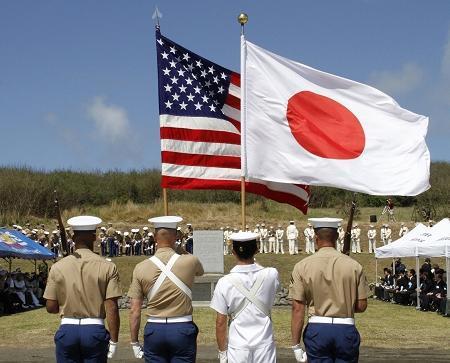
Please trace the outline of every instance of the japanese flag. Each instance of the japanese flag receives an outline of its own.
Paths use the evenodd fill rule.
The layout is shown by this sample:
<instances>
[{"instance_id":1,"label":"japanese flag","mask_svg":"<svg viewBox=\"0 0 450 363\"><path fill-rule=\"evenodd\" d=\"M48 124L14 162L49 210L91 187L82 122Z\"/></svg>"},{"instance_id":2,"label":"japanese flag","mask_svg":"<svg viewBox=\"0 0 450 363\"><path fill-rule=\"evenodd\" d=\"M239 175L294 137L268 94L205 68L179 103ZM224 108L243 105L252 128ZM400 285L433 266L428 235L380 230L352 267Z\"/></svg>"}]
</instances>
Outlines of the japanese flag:
<instances>
[{"instance_id":1,"label":"japanese flag","mask_svg":"<svg viewBox=\"0 0 450 363\"><path fill-rule=\"evenodd\" d=\"M430 156L425 140L428 124L428 118L401 108L391 97L372 87L320 71L274 54L247 41L243 45L244 80L243 93L243 116L242 149L243 171L246 177L275 182L330 186L376 195L416 195L429 189Z\"/></svg>"}]
</instances>

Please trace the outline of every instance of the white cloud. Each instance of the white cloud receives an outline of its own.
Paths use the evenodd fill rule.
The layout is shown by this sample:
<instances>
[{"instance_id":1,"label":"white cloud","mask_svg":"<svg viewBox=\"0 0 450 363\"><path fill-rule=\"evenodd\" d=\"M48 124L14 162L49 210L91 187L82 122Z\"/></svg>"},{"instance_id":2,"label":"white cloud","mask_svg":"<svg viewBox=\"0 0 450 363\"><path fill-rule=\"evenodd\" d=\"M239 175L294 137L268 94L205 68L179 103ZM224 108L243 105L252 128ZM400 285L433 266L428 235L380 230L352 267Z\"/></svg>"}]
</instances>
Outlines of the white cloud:
<instances>
[{"instance_id":1,"label":"white cloud","mask_svg":"<svg viewBox=\"0 0 450 363\"><path fill-rule=\"evenodd\" d=\"M371 74L370 78L370 83L374 85L377 88L388 94L395 96L408 93L414 90L422 83L423 77L423 71L419 66L413 63L407 63L402 66L400 70L394 71L376 71Z\"/></svg>"},{"instance_id":2,"label":"white cloud","mask_svg":"<svg viewBox=\"0 0 450 363\"><path fill-rule=\"evenodd\" d=\"M112 144L122 141L131 135L130 128L130 123L125 109L119 106L111 104L107 104L104 97L95 97L87 109L88 115L94 122L98 132L104 139L106 141Z\"/></svg>"}]
</instances>

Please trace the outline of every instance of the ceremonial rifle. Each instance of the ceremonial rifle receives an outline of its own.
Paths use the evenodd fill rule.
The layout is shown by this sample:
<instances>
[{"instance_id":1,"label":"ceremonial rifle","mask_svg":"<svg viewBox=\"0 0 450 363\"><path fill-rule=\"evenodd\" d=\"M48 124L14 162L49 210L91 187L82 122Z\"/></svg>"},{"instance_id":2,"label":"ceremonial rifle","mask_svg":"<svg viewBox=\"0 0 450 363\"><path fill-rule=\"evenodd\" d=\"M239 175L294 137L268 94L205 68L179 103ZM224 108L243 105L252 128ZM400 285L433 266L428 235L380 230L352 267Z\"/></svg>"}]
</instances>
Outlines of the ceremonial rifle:
<instances>
[{"instance_id":1,"label":"ceremonial rifle","mask_svg":"<svg viewBox=\"0 0 450 363\"><path fill-rule=\"evenodd\" d=\"M350 255L350 251L351 233L353 220L356 207L356 193L354 193L353 198L351 205L350 213L348 222L345 234L344 240L343 253L347 255Z\"/></svg>"},{"instance_id":2,"label":"ceremonial rifle","mask_svg":"<svg viewBox=\"0 0 450 363\"><path fill-rule=\"evenodd\" d=\"M57 196L57 194L56 190L54 191L55 201L54 199L56 213L58 222L58 228L59 228L61 244L63 252L63 257L65 257L69 254L67 238L65 229L64 225L62 221L61 213Z\"/></svg>"}]
</instances>

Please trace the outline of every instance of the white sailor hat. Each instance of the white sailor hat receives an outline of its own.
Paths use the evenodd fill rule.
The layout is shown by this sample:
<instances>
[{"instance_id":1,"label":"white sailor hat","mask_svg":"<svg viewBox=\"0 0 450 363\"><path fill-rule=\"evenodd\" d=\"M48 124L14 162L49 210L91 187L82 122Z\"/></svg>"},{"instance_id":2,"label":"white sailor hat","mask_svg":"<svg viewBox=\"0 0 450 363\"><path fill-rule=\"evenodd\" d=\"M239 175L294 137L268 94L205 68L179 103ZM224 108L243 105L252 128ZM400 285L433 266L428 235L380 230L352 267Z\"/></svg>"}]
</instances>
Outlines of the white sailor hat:
<instances>
[{"instance_id":1,"label":"white sailor hat","mask_svg":"<svg viewBox=\"0 0 450 363\"><path fill-rule=\"evenodd\" d=\"M404 226L406 224L403 222L401 222L401 226Z\"/></svg>"},{"instance_id":2,"label":"white sailor hat","mask_svg":"<svg viewBox=\"0 0 450 363\"><path fill-rule=\"evenodd\" d=\"M161 228L170 229L177 229L177 225L184 219L178 216L162 216L160 217L151 218L147 221L153 223L155 229Z\"/></svg>"},{"instance_id":3,"label":"white sailor hat","mask_svg":"<svg viewBox=\"0 0 450 363\"><path fill-rule=\"evenodd\" d=\"M310 223L307 224L308 227L312 227L312 224Z\"/></svg>"},{"instance_id":4,"label":"white sailor hat","mask_svg":"<svg viewBox=\"0 0 450 363\"><path fill-rule=\"evenodd\" d=\"M149 228L146 226L144 226L143 229L145 231L147 231Z\"/></svg>"},{"instance_id":5,"label":"white sailor hat","mask_svg":"<svg viewBox=\"0 0 450 363\"><path fill-rule=\"evenodd\" d=\"M115 232L119 235L123 234L122 233L122 232L118 230L118 231Z\"/></svg>"},{"instance_id":6,"label":"white sailor hat","mask_svg":"<svg viewBox=\"0 0 450 363\"><path fill-rule=\"evenodd\" d=\"M17 227L18 230L22 230L23 229L19 224Z\"/></svg>"},{"instance_id":7,"label":"white sailor hat","mask_svg":"<svg viewBox=\"0 0 450 363\"><path fill-rule=\"evenodd\" d=\"M369 226L372 228L375 226L372 224Z\"/></svg>"},{"instance_id":8,"label":"white sailor hat","mask_svg":"<svg viewBox=\"0 0 450 363\"><path fill-rule=\"evenodd\" d=\"M49 235L49 232L48 231L44 231L45 236L46 235Z\"/></svg>"},{"instance_id":9,"label":"white sailor hat","mask_svg":"<svg viewBox=\"0 0 450 363\"><path fill-rule=\"evenodd\" d=\"M139 231L139 229L135 228L131 229L131 232L134 233L138 233Z\"/></svg>"},{"instance_id":10,"label":"white sailor hat","mask_svg":"<svg viewBox=\"0 0 450 363\"><path fill-rule=\"evenodd\" d=\"M257 227L261 226L257 223L256 226Z\"/></svg>"},{"instance_id":11,"label":"white sailor hat","mask_svg":"<svg viewBox=\"0 0 450 363\"><path fill-rule=\"evenodd\" d=\"M236 233L233 233L230 237L230 238L232 241L243 242L256 240L258 238L258 234L251 232L240 232Z\"/></svg>"},{"instance_id":12,"label":"white sailor hat","mask_svg":"<svg viewBox=\"0 0 450 363\"><path fill-rule=\"evenodd\" d=\"M295 223L294 220L292 220L288 223L293 224Z\"/></svg>"},{"instance_id":13,"label":"white sailor hat","mask_svg":"<svg viewBox=\"0 0 450 363\"><path fill-rule=\"evenodd\" d=\"M106 231L106 227L102 226L100 229L103 231Z\"/></svg>"},{"instance_id":14,"label":"white sailor hat","mask_svg":"<svg viewBox=\"0 0 450 363\"><path fill-rule=\"evenodd\" d=\"M93 216L78 216L70 218L67 222L67 223L71 228L72 226L73 231L95 231L98 225L102 223L102 221L100 218Z\"/></svg>"},{"instance_id":15,"label":"white sailor hat","mask_svg":"<svg viewBox=\"0 0 450 363\"><path fill-rule=\"evenodd\" d=\"M358 227L358 223L356 223L355 222L354 227Z\"/></svg>"},{"instance_id":16,"label":"white sailor hat","mask_svg":"<svg viewBox=\"0 0 450 363\"><path fill-rule=\"evenodd\" d=\"M129 232L124 232L124 236L128 236L129 234Z\"/></svg>"},{"instance_id":17,"label":"white sailor hat","mask_svg":"<svg viewBox=\"0 0 450 363\"><path fill-rule=\"evenodd\" d=\"M52 234L57 234L58 232L58 230L54 230L53 229Z\"/></svg>"},{"instance_id":18,"label":"white sailor hat","mask_svg":"<svg viewBox=\"0 0 450 363\"><path fill-rule=\"evenodd\" d=\"M187 223L186 226L192 226L192 224L191 223Z\"/></svg>"},{"instance_id":19,"label":"white sailor hat","mask_svg":"<svg viewBox=\"0 0 450 363\"><path fill-rule=\"evenodd\" d=\"M337 229L338 228L338 224L342 222L342 218L329 218L325 217L327 218L309 218L308 221L312 224L315 229L324 228L333 228Z\"/></svg>"},{"instance_id":20,"label":"white sailor hat","mask_svg":"<svg viewBox=\"0 0 450 363\"><path fill-rule=\"evenodd\" d=\"M33 229L31 232L34 234L36 234L38 230L37 229Z\"/></svg>"},{"instance_id":21,"label":"white sailor hat","mask_svg":"<svg viewBox=\"0 0 450 363\"><path fill-rule=\"evenodd\" d=\"M18 225L14 224L12 226L14 229L18 227L16 226Z\"/></svg>"}]
</instances>

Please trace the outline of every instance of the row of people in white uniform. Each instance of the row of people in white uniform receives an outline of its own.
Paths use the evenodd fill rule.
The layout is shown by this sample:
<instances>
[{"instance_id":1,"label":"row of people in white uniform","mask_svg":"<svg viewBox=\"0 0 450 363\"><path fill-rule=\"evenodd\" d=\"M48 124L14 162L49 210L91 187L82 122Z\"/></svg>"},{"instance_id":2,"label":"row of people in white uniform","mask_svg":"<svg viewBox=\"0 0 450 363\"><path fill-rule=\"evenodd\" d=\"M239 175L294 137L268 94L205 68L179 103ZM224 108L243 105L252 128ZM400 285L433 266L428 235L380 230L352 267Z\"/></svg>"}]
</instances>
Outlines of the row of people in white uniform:
<instances>
[{"instance_id":1,"label":"row of people in white uniform","mask_svg":"<svg viewBox=\"0 0 450 363\"><path fill-rule=\"evenodd\" d=\"M288 251L291 256L299 253L299 231L295 225L295 221L291 221L285 232L280 224L276 230L271 226L268 230L264 223L260 225L256 223L256 227L252 232L258 234L259 249L259 253L267 253L284 254L284 236L288 241ZM310 254L315 253L315 245L314 240L315 234L312 225L308 222L308 226L304 229L303 233L305 241L305 253ZM351 249L352 253L361 253L361 229L356 222L351 231ZM374 225L370 225L367 235L369 244L368 253L375 253L377 232ZM231 245L230 236L238 231L227 227L222 229L224 232L224 254L227 255L231 253ZM392 231L388 224L384 224L380 230L380 239L384 246L392 242ZM340 224L338 230L339 237L336 243L336 250L343 251L345 232ZM402 222L399 232L400 238L410 231ZM248 224L244 232L251 232Z\"/></svg>"},{"instance_id":2,"label":"row of people in white uniform","mask_svg":"<svg viewBox=\"0 0 450 363\"><path fill-rule=\"evenodd\" d=\"M361 230L358 224L355 223L351 231L351 249L352 253L361 253ZM368 240L368 253L375 253L376 246L377 232L375 226L371 224L369 227L367 234ZM380 239L384 246L392 242L392 231L388 224L384 224L380 230ZM339 238L337 244L337 249L342 251L345 234L345 232L341 226L338 231L339 233ZM400 238L407 234L409 231L408 227L403 223L401 223L398 236Z\"/></svg>"},{"instance_id":3,"label":"row of people in white uniform","mask_svg":"<svg viewBox=\"0 0 450 363\"><path fill-rule=\"evenodd\" d=\"M299 237L299 231L295 225L295 221L290 221L290 225L286 228L286 232L279 224L276 230L272 225L270 228L266 228L265 224L256 224L256 228L252 231L247 224L245 232L253 232L258 235L259 253L267 253L284 254L284 240L286 236L288 243L288 251L290 255L299 254L299 245L298 241ZM314 230L311 224L308 224L308 227L304 230L305 244L305 252L309 254L315 252L314 235ZM230 236L234 233L238 232L237 229L231 229L227 227L223 229L224 231L224 254L227 255L231 253L231 243ZM241 229L239 232L243 232Z\"/></svg>"}]
</instances>

